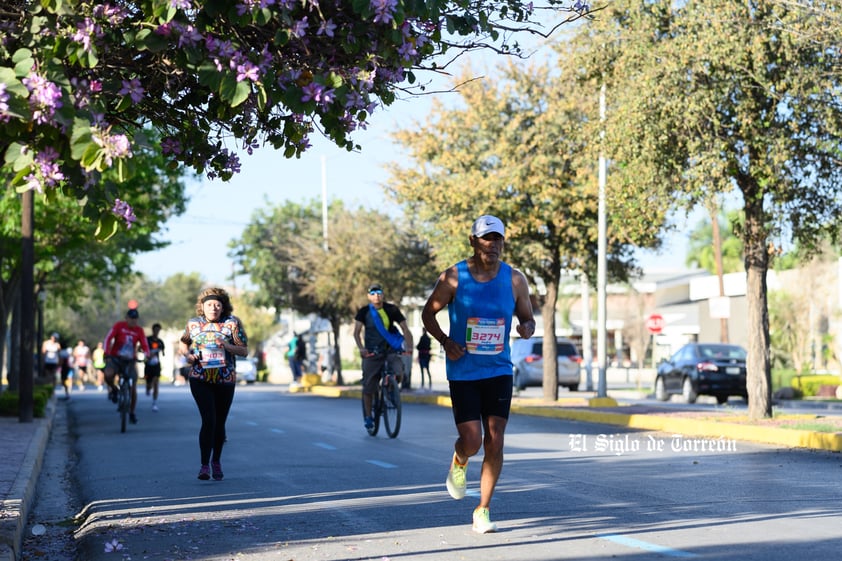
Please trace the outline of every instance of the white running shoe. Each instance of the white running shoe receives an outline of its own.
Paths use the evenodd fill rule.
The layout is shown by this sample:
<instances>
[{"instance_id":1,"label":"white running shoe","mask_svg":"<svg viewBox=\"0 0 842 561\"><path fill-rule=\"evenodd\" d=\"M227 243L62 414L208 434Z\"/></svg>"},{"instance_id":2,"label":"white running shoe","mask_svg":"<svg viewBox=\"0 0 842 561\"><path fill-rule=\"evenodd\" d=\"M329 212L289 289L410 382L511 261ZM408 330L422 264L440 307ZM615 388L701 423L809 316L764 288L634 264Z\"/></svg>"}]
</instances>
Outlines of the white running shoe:
<instances>
[{"instance_id":1,"label":"white running shoe","mask_svg":"<svg viewBox=\"0 0 842 561\"><path fill-rule=\"evenodd\" d=\"M490 521L490 514L488 508L477 507L473 513L473 525L472 527L473 531L481 534L497 532L497 525Z\"/></svg>"},{"instance_id":2,"label":"white running shoe","mask_svg":"<svg viewBox=\"0 0 842 561\"><path fill-rule=\"evenodd\" d=\"M467 461L464 465L458 464L455 452L454 454L450 470L446 480L446 487L451 497L458 500L463 498L466 493L466 475Z\"/></svg>"}]
</instances>

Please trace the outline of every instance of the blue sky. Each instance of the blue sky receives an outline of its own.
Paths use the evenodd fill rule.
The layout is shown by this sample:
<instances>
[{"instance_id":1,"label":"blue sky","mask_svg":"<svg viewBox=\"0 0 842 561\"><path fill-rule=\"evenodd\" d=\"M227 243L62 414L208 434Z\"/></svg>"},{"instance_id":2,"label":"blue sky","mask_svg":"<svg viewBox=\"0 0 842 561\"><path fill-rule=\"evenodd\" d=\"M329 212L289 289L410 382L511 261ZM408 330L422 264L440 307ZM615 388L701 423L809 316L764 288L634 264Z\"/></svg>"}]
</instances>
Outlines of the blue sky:
<instances>
[{"instance_id":1,"label":"blue sky","mask_svg":"<svg viewBox=\"0 0 842 561\"><path fill-rule=\"evenodd\" d=\"M399 149L390 140L388 133L429 109L429 99L414 99L410 101L399 101L374 116L368 129L355 134L354 140L363 147L360 152L350 152L338 148L320 136L314 135L311 149L299 159L285 159L281 153L269 148L262 148L251 155L241 154L242 171L227 182L200 179L188 185L190 201L185 214L169 221L159 238L171 242L167 248L139 256L136 260L137 269L153 279L160 280L179 272L197 272L209 283L229 285L233 262L227 257L229 240L238 238L256 210L266 207L266 200L272 208L287 201L300 202L321 200L324 182L328 199L338 198L352 205L380 208L388 203L381 186L388 179L383 165L400 157Z\"/></svg>"}]
</instances>

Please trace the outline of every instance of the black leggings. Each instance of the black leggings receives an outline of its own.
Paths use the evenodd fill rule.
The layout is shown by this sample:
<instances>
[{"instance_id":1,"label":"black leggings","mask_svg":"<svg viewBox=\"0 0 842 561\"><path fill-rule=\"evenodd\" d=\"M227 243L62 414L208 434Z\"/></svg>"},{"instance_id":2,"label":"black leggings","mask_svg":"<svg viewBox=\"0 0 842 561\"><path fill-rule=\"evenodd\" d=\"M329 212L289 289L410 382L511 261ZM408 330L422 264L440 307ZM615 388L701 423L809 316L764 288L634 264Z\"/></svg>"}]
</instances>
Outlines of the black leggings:
<instances>
[{"instance_id":1,"label":"black leggings","mask_svg":"<svg viewBox=\"0 0 842 561\"><path fill-rule=\"evenodd\" d=\"M233 400L235 388L234 384L211 384L191 377L190 382L191 393L198 407L202 422L199 437L201 460L201 465L208 465L210 461L219 462L226 437L225 424Z\"/></svg>"}]
</instances>

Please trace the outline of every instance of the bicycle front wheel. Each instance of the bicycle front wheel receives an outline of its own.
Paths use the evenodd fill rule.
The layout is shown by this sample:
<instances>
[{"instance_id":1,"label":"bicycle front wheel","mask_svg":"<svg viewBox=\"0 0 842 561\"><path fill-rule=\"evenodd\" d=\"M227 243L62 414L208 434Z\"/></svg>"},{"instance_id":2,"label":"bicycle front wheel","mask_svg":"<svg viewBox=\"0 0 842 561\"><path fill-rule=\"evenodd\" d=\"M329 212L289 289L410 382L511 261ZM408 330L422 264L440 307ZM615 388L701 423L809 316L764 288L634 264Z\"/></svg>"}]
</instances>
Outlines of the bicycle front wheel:
<instances>
[{"instance_id":1,"label":"bicycle front wheel","mask_svg":"<svg viewBox=\"0 0 842 561\"><path fill-rule=\"evenodd\" d=\"M118 408L120 415L120 419L121 433L126 433L127 421L129 413L131 401L131 397L130 380L125 380L120 383L118 398Z\"/></svg>"},{"instance_id":2,"label":"bicycle front wheel","mask_svg":"<svg viewBox=\"0 0 842 561\"><path fill-rule=\"evenodd\" d=\"M387 433L390 438L396 438L400 430L402 409L399 385L394 377L390 376L386 385L382 388L383 394L383 406L382 408L385 428Z\"/></svg>"}]
</instances>

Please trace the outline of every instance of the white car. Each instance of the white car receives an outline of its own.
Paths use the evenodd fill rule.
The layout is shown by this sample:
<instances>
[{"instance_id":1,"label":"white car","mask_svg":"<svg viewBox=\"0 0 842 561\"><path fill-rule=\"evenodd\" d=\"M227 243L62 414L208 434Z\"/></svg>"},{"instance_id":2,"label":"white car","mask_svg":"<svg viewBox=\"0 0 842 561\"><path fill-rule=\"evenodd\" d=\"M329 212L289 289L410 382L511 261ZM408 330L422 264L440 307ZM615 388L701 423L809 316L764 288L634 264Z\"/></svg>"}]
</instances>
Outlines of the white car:
<instances>
[{"instance_id":1,"label":"white car","mask_svg":"<svg viewBox=\"0 0 842 561\"><path fill-rule=\"evenodd\" d=\"M249 384L254 383L257 379L257 368L256 359L248 357L236 356L236 367L237 379L244 381Z\"/></svg>"},{"instance_id":2,"label":"white car","mask_svg":"<svg viewBox=\"0 0 842 561\"><path fill-rule=\"evenodd\" d=\"M511 356L514 367L513 384L517 390L522 390L528 386L543 386L543 337L533 337L529 339L516 338L511 343ZM568 388L572 391L577 391L580 383L582 359L574 342L565 338L557 338L558 385Z\"/></svg>"}]
</instances>

